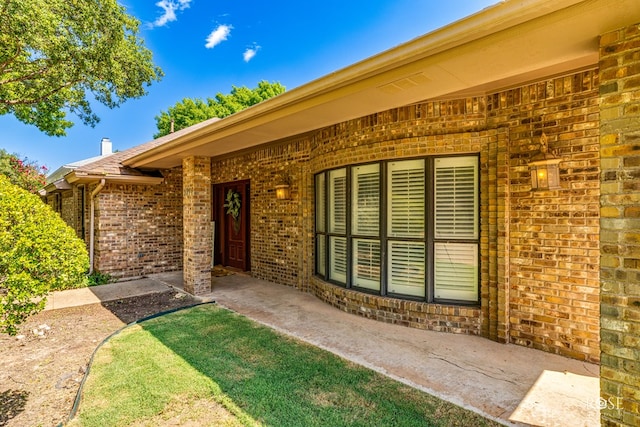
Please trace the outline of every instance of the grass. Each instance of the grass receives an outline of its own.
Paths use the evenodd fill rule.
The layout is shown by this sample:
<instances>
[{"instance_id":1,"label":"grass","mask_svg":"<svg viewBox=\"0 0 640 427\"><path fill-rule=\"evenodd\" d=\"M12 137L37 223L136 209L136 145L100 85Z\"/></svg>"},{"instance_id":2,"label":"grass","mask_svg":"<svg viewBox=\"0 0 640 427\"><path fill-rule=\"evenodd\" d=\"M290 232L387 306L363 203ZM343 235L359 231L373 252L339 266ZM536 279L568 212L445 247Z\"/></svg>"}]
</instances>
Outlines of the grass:
<instances>
[{"instance_id":1,"label":"grass","mask_svg":"<svg viewBox=\"0 0 640 427\"><path fill-rule=\"evenodd\" d=\"M95 426L215 425L242 426L268 425L283 426L477 426L497 424L478 415L340 358L328 352L282 335L232 312L213 305L204 305L152 319L126 329L106 343L97 353L85 386L82 400L76 418L68 425Z\"/></svg>"}]
</instances>

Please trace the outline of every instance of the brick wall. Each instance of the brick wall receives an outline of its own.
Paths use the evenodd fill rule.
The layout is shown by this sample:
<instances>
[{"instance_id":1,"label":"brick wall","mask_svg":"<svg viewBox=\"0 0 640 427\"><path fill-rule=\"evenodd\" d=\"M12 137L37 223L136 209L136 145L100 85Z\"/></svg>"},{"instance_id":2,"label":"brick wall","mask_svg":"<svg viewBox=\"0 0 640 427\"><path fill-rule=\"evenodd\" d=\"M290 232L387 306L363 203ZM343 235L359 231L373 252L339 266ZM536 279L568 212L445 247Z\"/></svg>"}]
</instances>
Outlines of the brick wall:
<instances>
[{"instance_id":1,"label":"brick wall","mask_svg":"<svg viewBox=\"0 0 640 427\"><path fill-rule=\"evenodd\" d=\"M602 357L600 374L601 396L606 405L601 412L602 426L640 426L640 27L636 25L603 35L600 42L600 99L602 172L601 177L601 224L600 243L602 252L601 259L601 343Z\"/></svg>"},{"instance_id":2,"label":"brick wall","mask_svg":"<svg viewBox=\"0 0 640 427\"><path fill-rule=\"evenodd\" d=\"M182 182L181 169L163 171L165 181L158 185L136 185L108 183L96 197L95 210L96 219L95 250L95 269L103 273L107 273L117 278L137 277L152 273L181 270L182 266ZM90 192L96 187L92 185L87 188L86 202L89 203Z\"/></svg>"},{"instance_id":3,"label":"brick wall","mask_svg":"<svg viewBox=\"0 0 640 427\"><path fill-rule=\"evenodd\" d=\"M502 342L510 342L588 361L599 361L599 203L600 181L598 78L597 70L587 70L480 97L419 103L336 124L291 141L224 159L213 159L212 182L218 183L242 179L251 179L251 249L253 274L265 279L310 290L327 302L351 313L428 329L477 334ZM480 153L481 176L481 307L465 308L435 304L409 303L362 294L322 282L313 276L313 175L320 171L346 165L388 159L455 153ZM542 131L549 137L550 145L565 160L560 164L562 187L557 191L531 192L528 162L537 151ZM289 202L277 201L273 194L277 174L286 170L293 178L293 199Z\"/></svg>"},{"instance_id":4,"label":"brick wall","mask_svg":"<svg viewBox=\"0 0 640 427\"><path fill-rule=\"evenodd\" d=\"M184 276L184 288L187 292L198 295L202 295L210 292L211 288L212 239L211 214L212 210L211 161L208 157L191 157L183 159L182 177L183 189L183 235L184 249L183 254Z\"/></svg>"},{"instance_id":5,"label":"brick wall","mask_svg":"<svg viewBox=\"0 0 640 427\"><path fill-rule=\"evenodd\" d=\"M436 304L429 304L367 294L336 286L322 281L314 277L311 280L313 293L323 301L339 309L348 313L388 323L416 328L443 332L479 335L481 330L481 322L480 309L475 307L451 306Z\"/></svg>"},{"instance_id":6,"label":"brick wall","mask_svg":"<svg viewBox=\"0 0 640 427\"><path fill-rule=\"evenodd\" d=\"M212 160L212 183L216 184L242 180L250 180L250 213L251 273L256 277L306 290L313 263L308 245L309 230L313 230L311 205L308 185L309 179L305 164L309 156L310 138L302 137L297 139L259 148L258 150L238 156ZM291 200L277 200L275 193L275 187L284 176L290 182Z\"/></svg>"},{"instance_id":7,"label":"brick wall","mask_svg":"<svg viewBox=\"0 0 640 427\"><path fill-rule=\"evenodd\" d=\"M71 189L57 192L46 196L45 201L52 209L58 213L68 226L75 230L78 237L84 240L86 240L82 232L82 211L80 205L80 195L84 186L75 186ZM88 218L85 214L85 220Z\"/></svg>"},{"instance_id":8,"label":"brick wall","mask_svg":"<svg viewBox=\"0 0 640 427\"><path fill-rule=\"evenodd\" d=\"M485 131L473 131L478 127L485 104L475 98L464 101L435 102L411 106L366 117L324 129L315 135L310 166L311 175L324 170L357 163L442 154L480 153L481 183L496 183L495 179L489 179L489 164L497 165L498 140L507 134L496 129ZM481 316L481 308L429 304L364 294L326 283L314 277L311 281L313 292L321 299L343 311L386 322L432 330L479 335L493 328L493 335L497 335L497 322L490 326L488 316ZM481 307L490 307L497 314L497 292L489 292L490 288L499 289L497 270L489 271L489 247L497 245L497 234L488 237L490 209L488 192L481 207L482 238L481 243ZM500 281L504 288L504 276Z\"/></svg>"},{"instance_id":9,"label":"brick wall","mask_svg":"<svg viewBox=\"0 0 640 427\"><path fill-rule=\"evenodd\" d=\"M510 342L593 362L599 361L599 186L599 140L598 77L597 70L589 70L571 75L555 78L491 95L487 99L487 126L509 126L509 268L510 274L509 318ZM530 174L527 164L538 149L540 137L543 132L548 136L550 148L565 160L560 164L561 190L531 191Z\"/></svg>"}]
</instances>

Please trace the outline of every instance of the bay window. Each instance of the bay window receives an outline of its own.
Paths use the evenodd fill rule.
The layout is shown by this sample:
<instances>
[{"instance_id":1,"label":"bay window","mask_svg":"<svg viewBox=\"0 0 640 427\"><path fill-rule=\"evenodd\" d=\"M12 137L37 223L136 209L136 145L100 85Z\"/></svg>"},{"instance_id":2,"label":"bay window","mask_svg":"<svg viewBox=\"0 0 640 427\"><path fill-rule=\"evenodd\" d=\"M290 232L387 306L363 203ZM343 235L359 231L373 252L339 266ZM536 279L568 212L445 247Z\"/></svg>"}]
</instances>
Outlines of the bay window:
<instances>
[{"instance_id":1,"label":"bay window","mask_svg":"<svg viewBox=\"0 0 640 427\"><path fill-rule=\"evenodd\" d=\"M478 158L474 156L456 156L402 160L351 166L322 172L315 176L315 210L316 274L326 281L365 292L423 301L477 302L479 275Z\"/></svg>"}]
</instances>

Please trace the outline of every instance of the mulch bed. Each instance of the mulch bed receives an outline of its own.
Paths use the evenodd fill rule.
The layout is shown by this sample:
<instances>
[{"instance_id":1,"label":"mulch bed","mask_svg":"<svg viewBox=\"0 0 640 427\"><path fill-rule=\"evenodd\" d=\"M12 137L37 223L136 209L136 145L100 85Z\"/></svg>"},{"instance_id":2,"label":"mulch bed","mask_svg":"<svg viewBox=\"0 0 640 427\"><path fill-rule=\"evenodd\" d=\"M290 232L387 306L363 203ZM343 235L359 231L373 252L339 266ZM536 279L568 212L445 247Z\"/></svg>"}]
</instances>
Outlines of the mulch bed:
<instances>
[{"instance_id":1,"label":"mulch bed","mask_svg":"<svg viewBox=\"0 0 640 427\"><path fill-rule=\"evenodd\" d=\"M19 426L55 426L66 422L92 353L104 339L127 324L154 314L195 304L196 300L185 294L174 291L159 293L96 304L41 312L27 320L19 329L18 335L14 338L0 333L0 358L2 365L0 372L0 427Z\"/></svg>"}]
</instances>

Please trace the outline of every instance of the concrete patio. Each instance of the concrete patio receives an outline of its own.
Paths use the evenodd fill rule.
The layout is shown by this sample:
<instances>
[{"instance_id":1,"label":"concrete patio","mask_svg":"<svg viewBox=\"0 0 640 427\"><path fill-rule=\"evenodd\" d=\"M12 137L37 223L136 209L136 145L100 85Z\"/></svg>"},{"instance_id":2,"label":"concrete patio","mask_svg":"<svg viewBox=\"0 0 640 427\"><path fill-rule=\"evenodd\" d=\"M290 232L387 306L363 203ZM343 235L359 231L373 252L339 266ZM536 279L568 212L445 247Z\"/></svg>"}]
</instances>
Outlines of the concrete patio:
<instances>
[{"instance_id":1,"label":"concrete patio","mask_svg":"<svg viewBox=\"0 0 640 427\"><path fill-rule=\"evenodd\" d=\"M345 313L322 302L315 297L292 288L256 279L244 274L238 273L232 275L213 278L212 292L204 298L215 300L218 304L286 334L291 335L415 387L508 425L563 426L599 426L599 366L519 346L500 344L481 337L451 334L420 330L380 322ZM165 285L182 289L182 273L157 274L150 278Z\"/></svg>"},{"instance_id":2,"label":"concrete patio","mask_svg":"<svg viewBox=\"0 0 640 427\"><path fill-rule=\"evenodd\" d=\"M202 301L211 301L288 335L293 336L410 385L507 425L525 425L571 427L591 427L599 425L599 366L519 346L500 344L481 337L426 331L388 324L345 313L322 302L311 294L305 294L293 288L256 279L240 272L231 275L213 278L212 292L202 297ZM166 291L174 288L182 291L182 272L157 274L147 278L87 288L56 292L49 297L46 309L56 309Z\"/></svg>"}]
</instances>

